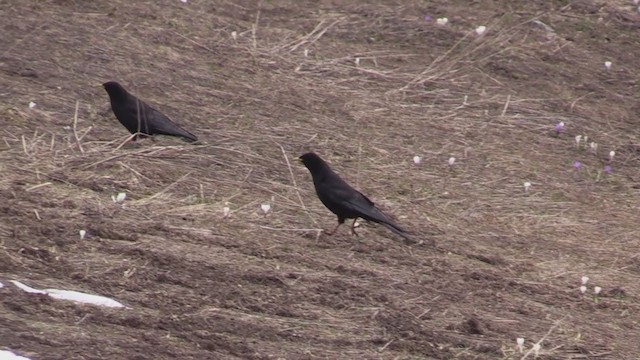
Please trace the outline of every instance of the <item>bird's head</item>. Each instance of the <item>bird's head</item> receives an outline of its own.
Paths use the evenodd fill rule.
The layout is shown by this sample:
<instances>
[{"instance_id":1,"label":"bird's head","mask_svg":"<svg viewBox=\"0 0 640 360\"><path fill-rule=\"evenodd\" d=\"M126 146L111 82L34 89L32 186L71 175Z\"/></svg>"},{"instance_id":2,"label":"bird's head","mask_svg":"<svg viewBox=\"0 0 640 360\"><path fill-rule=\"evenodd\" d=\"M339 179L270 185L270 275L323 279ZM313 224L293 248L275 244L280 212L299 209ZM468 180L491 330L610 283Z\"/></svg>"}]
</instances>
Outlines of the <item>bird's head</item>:
<instances>
[{"instance_id":1,"label":"bird's head","mask_svg":"<svg viewBox=\"0 0 640 360\"><path fill-rule=\"evenodd\" d=\"M316 154L312 152L303 154L298 159L307 167L309 171L313 174L317 173L323 169L329 168L328 167L327 163Z\"/></svg>"},{"instance_id":2,"label":"bird's head","mask_svg":"<svg viewBox=\"0 0 640 360\"><path fill-rule=\"evenodd\" d=\"M128 94L126 90L118 83L114 81L110 81L102 84L102 85L112 99L115 98L122 98L126 96Z\"/></svg>"}]
</instances>

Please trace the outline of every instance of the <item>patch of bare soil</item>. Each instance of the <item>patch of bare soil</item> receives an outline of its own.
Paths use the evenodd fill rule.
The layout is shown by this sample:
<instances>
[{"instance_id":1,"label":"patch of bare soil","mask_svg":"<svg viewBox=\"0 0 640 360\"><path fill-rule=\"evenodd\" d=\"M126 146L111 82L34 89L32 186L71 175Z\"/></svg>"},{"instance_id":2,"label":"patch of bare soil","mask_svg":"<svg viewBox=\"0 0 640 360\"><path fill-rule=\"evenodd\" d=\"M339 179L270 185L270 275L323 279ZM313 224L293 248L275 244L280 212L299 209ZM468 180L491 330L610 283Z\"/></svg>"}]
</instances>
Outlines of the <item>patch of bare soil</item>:
<instances>
[{"instance_id":1,"label":"patch of bare soil","mask_svg":"<svg viewBox=\"0 0 640 360\"><path fill-rule=\"evenodd\" d=\"M350 1L118 1L29 0L0 3L0 217L0 342L0 346L35 359L534 359L533 343L540 343L538 359L637 359L640 349L637 341L640 273L638 218L638 122L639 14L630 1L378 1L365 5ZM382 227L363 223L356 239L343 227L332 238L318 233L335 225L335 217L316 198L308 172L295 159L312 149L424 243L409 246ZM129 135L109 111L107 94L98 85L114 79L197 135L204 143L192 146L166 136L120 147ZM7 281L15 279L37 288L61 288L110 296L128 305L127 309L109 309L71 303L20 291ZM110 197L124 191L128 199L116 205ZM580 293L581 276L589 276L586 293ZM515 345L518 337L525 338L524 353ZM259 207L267 202L272 210L265 216ZM481 24L488 28L480 37L474 30ZM443 16L450 21L443 27L435 22Z\"/></svg>"}]
</instances>

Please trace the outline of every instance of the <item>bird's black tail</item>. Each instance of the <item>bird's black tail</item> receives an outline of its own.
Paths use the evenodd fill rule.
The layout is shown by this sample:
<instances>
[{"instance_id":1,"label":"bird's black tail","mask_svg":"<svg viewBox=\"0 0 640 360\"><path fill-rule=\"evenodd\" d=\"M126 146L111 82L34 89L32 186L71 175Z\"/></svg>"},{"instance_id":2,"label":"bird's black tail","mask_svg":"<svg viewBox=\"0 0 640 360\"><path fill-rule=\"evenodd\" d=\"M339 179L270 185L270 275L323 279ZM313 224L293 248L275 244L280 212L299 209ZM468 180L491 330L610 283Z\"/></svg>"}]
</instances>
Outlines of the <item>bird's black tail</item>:
<instances>
[{"instance_id":1,"label":"bird's black tail","mask_svg":"<svg viewBox=\"0 0 640 360\"><path fill-rule=\"evenodd\" d=\"M198 141L198 140L196 136L185 131L185 132L190 135L181 135L183 140L189 143L193 143Z\"/></svg>"},{"instance_id":2,"label":"bird's black tail","mask_svg":"<svg viewBox=\"0 0 640 360\"><path fill-rule=\"evenodd\" d=\"M415 240L410 237L406 230L403 229L397 225L391 222L381 222L381 224L396 234L402 237L406 240L410 242L416 242Z\"/></svg>"}]
</instances>

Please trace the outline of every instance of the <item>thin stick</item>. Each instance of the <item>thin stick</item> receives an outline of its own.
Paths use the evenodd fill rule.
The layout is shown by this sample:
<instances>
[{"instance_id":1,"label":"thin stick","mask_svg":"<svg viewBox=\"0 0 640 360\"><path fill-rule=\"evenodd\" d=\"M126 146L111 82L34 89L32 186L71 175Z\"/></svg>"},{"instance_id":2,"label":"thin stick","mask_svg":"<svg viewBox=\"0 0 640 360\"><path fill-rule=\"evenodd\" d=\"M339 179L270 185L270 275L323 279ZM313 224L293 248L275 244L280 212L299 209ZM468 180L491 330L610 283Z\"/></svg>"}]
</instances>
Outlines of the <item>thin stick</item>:
<instances>
[{"instance_id":1,"label":"thin stick","mask_svg":"<svg viewBox=\"0 0 640 360\"><path fill-rule=\"evenodd\" d=\"M29 192L45 186L52 185L52 183L50 182L46 182L44 183L43 183L29 187L24 191Z\"/></svg>"},{"instance_id":2,"label":"thin stick","mask_svg":"<svg viewBox=\"0 0 640 360\"><path fill-rule=\"evenodd\" d=\"M23 147L23 152L24 150L25 155L29 156L29 154L27 150L26 140L24 136L25 135L21 135L21 139Z\"/></svg>"},{"instance_id":3,"label":"thin stick","mask_svg":"<svg viewBox=\"0 0 640 360\"><path fill-rule=\"evenodd\" d=\"M91 131L93 127L91 125L79 138L80 141Z\"/></svg>"},{"instance_id":4,"label":"thin stick","mask_svg":"<svg viewBox=\"0 0 640 360\"><path fill-rule=\"evenodd\" d=\"M361 186L359 184L360 172L361 164L362 144L361 139L359 140L358 149L358 160L357 164L356 181L356 187L357 187Z\"/></svg>"},{"instance_id":5,"label":"thin stick","mask_svg":"<svg viewBox=\"0 0 640 360\"><path fill-rule=\"evenodd\" d=\"M321 231L324 229L310 228L275 228L261 225L260 228L276 231L292 231L309 232L311 231L316 232Z\"/></svg>"},{"instance_id":6,"label":"thin stick","mask_svg":"<svg viewBox=\"0 0 640 360\"><path fill-rule=\"evenodd\" d=\"M161 195L180 182L189 176L192 172L190 172L182 176L177 180L166 187L162 190L151 196L147 198L142 200L141 203L144 203L149 201Z\"/></svg>"},{"instance_id":7,"label":"thin stick","mask_svg":"<svg viewBox=\"0 0 640 360\"><path fill-rule=\"evenodd\" d=\"M378 348L378 352L382 352L390 345L396 340L394 339L391 340L384 345L384 346L379 349Z\"/></svg>"},{"instance_id":8,"label":"thin stick","mask_svg":"<svg viewBox=\"0 0 640 360\"><path fill-rule=\"evenodd\" d=\"M534 344L538 345L542 343L561 323L567 316L566 314L565 316L555 322L555 323L539 341ZM522 360L526 359L534 350L533 345L523 356L521 359Z\"/></svg>"},{"instance_id":9,"label":"thin stick","mask_svg":"<svg viewBox=\"0 0 640 360\"><path fill-rule=\"evenodd\" d=\"M194 40L175 31L173 31L173 33L190 42L202 48L211 52L213 52L214 51L210 48Z\"/></svg>"},{"instance_id":10,"label":"thin stick","mask_svg":"<svg viewBox=\"0 0 640 360\"><path fill-rule=\"evenodd\" d=\"M140 133L138 132L131 134L127 139L118 146L114 151L118 150L128 143L136 136Z\"/></svg>"},{"instance_id":11,"label":"thin stick","mask_svg":"<svg viewBox=\"0 0 640 360\"><path fill-rule=\"evenodd\" d=\"M131 167L122 162L118 162L118 166L119 165L129 170L139 177L141 178L150 179L142 174Z\"/></svg>"},{"instance_id":12,"label":"thin stick","mask_svg":"<svg viewBox=\"0 0 640 360\"><path fill-rule=\"evenodd\" d=\"M289 172L291 177L292 183L296 191L297 196L300 202L301 207L306 211L307 209L300 194L298 190L298 188L293 172L292 167L284 149L282 145L278 144L280 148L284 158L287 164Z\"/></svg>"},{"instance_id":13,"label":"thin stick","mask_svg":"<svg viewBox=\"0 0 640 360\"><path fill-rule=\"evenodd\" d=\"M295 189L297 197L298 197L300 204L300 205L307 214L314 224L314 225L318 226L318 224L314 218L311 215L305 205L296 182L292 167L289 160L285 150L282 145L278 144L282 152L284 158L287 164L288 168L291 178L292 183Z\"/></svg>"},{"instance_id":14,"label":"thin stick","mask_svg":"<svg viewBox=\"0 0 640 360\"><path fill-rule=\"evenodd\" d=\"M510 103L511 95L512 94L509 94L505 103L503 110L501 114L501 117L504 117L506 113Z\"/></svg>"},{"instance_id":15,"label":"thin stick","mask_svg":"<svg viewBox=\"0 0 640 360\"><path fill-rule=\"evenodd\" d=\"M258 10L256 15L256 19L251 31L252 34L253 46L254 49L257 49L257 43L256 34L259 22L261 10L260 9L262 3L261 1L258 5Z\"/></svg>"},{"instance_id":16,"label":"thin stick","mask_svg":"<svg viewBox=\"0 0 640 360\"><path fill-rule=\"evenodd\" d=\"M149 149L142 149L138 151L130 153L122 153L106 158L90 164L83 166L83 169L87 169L98 165L118 158L125 157L131 155L138 155L145 152L149 152Z\"/></svg>"},{"instance_id":17,"label":"thin stick","mask_svg":"<svg viewBox=\"0 0 640 360\"><path fill-rule=\"evenodd\" d=\"M75 140L77 145L81 152L82 153L84 153L84 150L81 144L80 139L78 136L77 128L78 114L79 106L79 102L77 99L75 107L75 111L73 125L73 131Z\"/></svg>"}]
</instances>

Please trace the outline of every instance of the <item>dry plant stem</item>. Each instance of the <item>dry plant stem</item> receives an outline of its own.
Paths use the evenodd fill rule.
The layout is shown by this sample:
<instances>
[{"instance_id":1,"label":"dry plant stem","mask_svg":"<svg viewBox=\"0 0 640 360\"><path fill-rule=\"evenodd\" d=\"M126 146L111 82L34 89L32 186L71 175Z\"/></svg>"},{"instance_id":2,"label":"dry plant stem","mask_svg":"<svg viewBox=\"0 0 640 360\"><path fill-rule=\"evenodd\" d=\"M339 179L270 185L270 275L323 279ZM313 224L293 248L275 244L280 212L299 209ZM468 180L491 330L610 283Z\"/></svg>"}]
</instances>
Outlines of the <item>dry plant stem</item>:
<instances>
[{"instance_id":1,"label":"dry plant stem","mask_svg":"<svg viewBox=\"0 0 640 360\"><path fill-rule=\"evenodd\" d=\"M541 339L534 344L538 345L542 343L562 322L567 316L568 315L564 315L561 319L557 320L554 324ZM533 347L533 345L521 358L521 360L525 360L530 354L534 352Z\"/></svg>"},{"instance_id":2,"label":"dry plant stem","mask_svg":"<svg viewBox=\"0 0 640 360\"><path fill-rule=\"evenodd\" d=\"M277 228L260 225L260 229L261 228L274 231L284 231L303 232L309 232L313 231L314 232L320 231L323 229L311 228Z\"/></svg>"},{"instance_id":3,"label":"dry plant stem","mask_svg":"<svg viewBox=\"0 0 640 360\"><path fill-rule=\"evenodd\" d=\"M166 187L160 191L150 197L143 200L142 203L148 202L165 193L170 189L180 182L187 178L191 173L192 172L189 172L182 176L177 180L170 184Z\"/></svg>"},{"instance_id":4,"label":"dry plant stem","mask_svg":"<svg viewBox=\"0 0 640 360\"><path fill-rule=\"evenodd\" d=\"M139 133L137 132L127 137L127 139L123 142L115 149L113 150L115 151L120 149L127 144L133 140Z\"/></svg>"},{"instance_id":5,"label":"dry plant stem","mask_svg":"<svg viewBox=\"0 0 640 360\"><path fill-rule=\"evenodd\" d=\"M300 205L305 212L316 226L318 226L318 224L314 218L311 215L305 205L296 182L292 167L285 150L283 146L279 144L278 145L280 148L287 165L291 179L293 185L297 195Z\"/></svg>"},{"instance_id":6,"label":"dry plant stem","mask_svg":"<svg viewBox=\"0 0 640 360\"><path fill-rule=\"evenodd\" d=\"M123 157L140 154L149 151L149 149L141 149L141 150L131 153L123 153L115 155L109 157L87 165L83 166L84 169L88 169L109 161ZM127 142L136 134L132 134L134 135L128 137L126 142Z\"/></svg>"},{"instance_id":7,"label":"dry plant stem","mask_svg":"<svg viewBox=\"0 0 640 360\"><path fill-rule=\"evenodd\" d=\"M79 101L76 101L75 108L73 123L73 130L75 141L81 153L85 153L81 143L77 130L78 115L79 105Z\"/></svg>"},{"instance_id":8,"label":"dry plant stem","mask_svg":"<svg viewBox=\"0 0 640 360\"><path fill-rule=\"evenodd\" d=\"M306 44L308 45L312 44L320 39L329 29L341 21L337 20L327 26L323 28L321 27L326 23L327 19L322 19L316 26L313 30L306 35L299 38L290 42L280 46L280 48L285 48L289 47L289 52L293 52L301 46ZM310 41L309 39L313 37Z\"/></svg>"},{"instance_id":9,"label":"dry plant stem","mask_svg":"<svg viewBox=\"0 0 640 360\"><path fill-rule=\"evenodd\" d=\"M257 42L256 33L257 31L260 18L260 12L261 14L260 8L262 4L262 0L258 5L258 10L256 16L256 18L251 30L252 37L253 49L257 49Z\"/></svg>"},{"instance_id":10,"label":"dry plant stem","mask_svg":"<svg viewBox=\"0 0 640 360\"><path fill-rule=\"evenodd\" d=\"M378 349L379 352L383 352L397 339L392 339L385 344L385 345Z\"/></svg>"}]
</instances>

